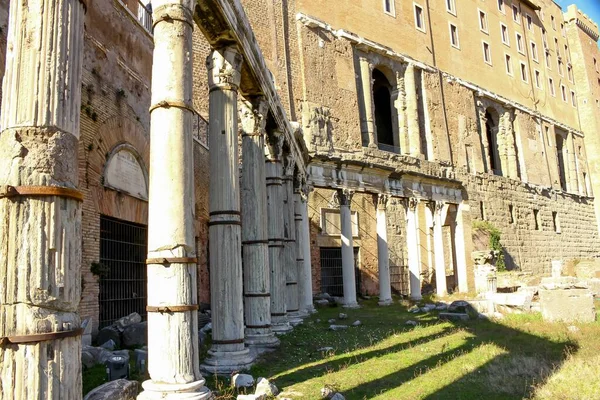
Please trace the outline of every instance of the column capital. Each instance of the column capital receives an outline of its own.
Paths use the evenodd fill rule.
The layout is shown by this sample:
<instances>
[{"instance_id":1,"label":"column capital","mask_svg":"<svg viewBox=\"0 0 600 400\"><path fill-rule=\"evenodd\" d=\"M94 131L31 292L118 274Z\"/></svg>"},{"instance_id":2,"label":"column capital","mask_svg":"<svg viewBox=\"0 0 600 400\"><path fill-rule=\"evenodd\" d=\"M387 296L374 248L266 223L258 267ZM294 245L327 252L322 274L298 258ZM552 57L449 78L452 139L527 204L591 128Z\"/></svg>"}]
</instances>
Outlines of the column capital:
<instances>
[{"instance_id":1,"label":"column capital","mask_svg":"<svg viewBox=\"0 0 600 400\"><path fill-rule=\"evenodd\" d=\"M265 130L269 108L269 104L263 96L259 96L251 100L243 99L238 99L238 109L240 120L240 129L245 136L264 136L266 131Z\"/></svg>"},{"instance_id":2,"label":"column capital","mask_svg":"<svg viewBox=\"0 0 600 400\"><path fill-rule=\"evenodd\" d=\"M265 155L267 160L273 162L281 162L283 153L283 142L284 140L282 132L275 130L274 131L267 133L265 147Z\"/></svg>"},{"instance_id":3,"label":"column capital","mask_svg":"<svg viewBox=\"0 0 600 400\"><path fill-rule=\"evenodd\" d=\"M387 209L387 206L389 202L389 200L391 196L387 194L378 193L380 194L378 194L373 195L373 197L374 203L377 209L383 210Z\"/></svg>"},{"instance_id":4,"label":"column capital","mask_svg":"<svg viewBox=\"0 0 600 400\"><path fill-rule=\"evenodd\" d=\"M211 52L207 58L206 64L208 71L208 76L209 92L217 89L224 90L232 90L237 91L241 80L241 69L243 58L241 54L235 46L229 46L220 49L216 49Z\"/></svg>"},{"instance_id":5,"label":"column capital","mask_svg":"<svg viewBox=\"0 0 600 400\"><path fill-rule=\"evenodd\" d=\"M406 210L410 210L409 209L414 212L415 211L419 201L417 198L412 197L410 198L403 198L402 201L404 206Z\"/></svg>"},{"instance_id":6,"label":"column capital","mask_svg":"<svg viewBox=\"0 0 600 400\"><path fill-rule=\"evenodd\" d=\"M283 155L284 163L284 177L285 177L289 179L293 179L296 164L295 162L295 158L292 153L287 153Z\"/></svg>"},{"instance_id":7,"label":"column capital","mask_svg":"<svg viewBox=\"0 0 600 400\"><path fill-rule=\"evenodd\" d=\"M335 194L337 202L338 202L340 206L350 206L351 204L352 198L355 193L355 191L354 190L346 189L338 189Z\"/></svg>"}]
</instances>

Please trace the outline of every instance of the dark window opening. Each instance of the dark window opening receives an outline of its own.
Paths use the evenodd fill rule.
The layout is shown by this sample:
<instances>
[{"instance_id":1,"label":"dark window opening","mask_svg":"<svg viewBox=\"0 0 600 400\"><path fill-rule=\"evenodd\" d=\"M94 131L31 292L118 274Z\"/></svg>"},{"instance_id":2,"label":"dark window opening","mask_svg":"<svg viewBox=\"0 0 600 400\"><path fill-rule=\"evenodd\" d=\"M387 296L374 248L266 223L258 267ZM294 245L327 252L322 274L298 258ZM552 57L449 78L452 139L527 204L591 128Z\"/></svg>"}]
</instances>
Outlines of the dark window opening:
<instances>
[{"instance_id":1,"label":"dark window opening","mask_svg":"<svg viewBox=\"0 0 600 400\"><path fill-rule=\"evenodd\" d=\"M502 175L502 173L498 157L498 148L497 143L496 136L498 129L498 118L496 112L488 109L486 112L486 133L488 144L488 156L490 164L490 171L497 175ZM496 117L493 117L495 113Z\"/></svg>"},{"instance_id":2,"label":"dark window opening","mask_svg":"<svg viewBox=\"0 0 600 400\"><path fill-rule=\"evenodd\" d=\"M374 81L373 88L375 111L375 119L378 144L393 146L395 145L394 141L392 117L391 86L389 82L383 73L376 68L373 72L373 79Z\"/></svg>"},{"instance_id":3,"label":"dark window opening","mask_svg":"<svg viewBox=\"0 0 600 400\"><path fill-rule=\"evenodd\" d=\"M482 201L480 201L480 212L481 218L482 220L486 220L486 216L484 202Z\"/></svg>"},{"instance_id":4,"label":"dark window opening","mask_svg":"<svg viewBox=\"0 0 600 400\"><path fill-rule=\"evenodd\" d=\"M540 221L539 210L538 209L534 209L533 211L534 221L535 230L541 230L541 225Z\"/></svg>"},{"instance_id":5,"label":"dark window opening","mask_svg":"<svg viewBox=\"0 0 600 400\"><path fill-rule=\"evenodd\" d=\"M515 223L514 214L514 209L513 205L509 205L509 218L510 224L514 224Z\"/></svg>"},{"instance_id":6,"label":"dark window opening","mask_svg":"<svg viewBox=\"0 0 600 400\"><path fill-rule=\"evenodd\" d=\"M343 284L342 257L340 247L331 248L321 247L320 252L321 280L321 292L330 294L331 296L344 297ZM359 247L354 248L355 275L356 293L360 294L361 281L360 279L361 275L358 267L359 253Z\"/></svg>"},{"instance_id":7,"label":"dark window opening","mask_svg":"<svg viewBox=\"0 0 600 400\"><path fill-rule=\"evenodd\" d=\"M565 191L567 190L566 184L566 180L565 165L563 151L563 144L564 140L562 135L556 134L556 148L557 162L559 173L560 185L562 190Z\"/></svg>"}]
</instances>

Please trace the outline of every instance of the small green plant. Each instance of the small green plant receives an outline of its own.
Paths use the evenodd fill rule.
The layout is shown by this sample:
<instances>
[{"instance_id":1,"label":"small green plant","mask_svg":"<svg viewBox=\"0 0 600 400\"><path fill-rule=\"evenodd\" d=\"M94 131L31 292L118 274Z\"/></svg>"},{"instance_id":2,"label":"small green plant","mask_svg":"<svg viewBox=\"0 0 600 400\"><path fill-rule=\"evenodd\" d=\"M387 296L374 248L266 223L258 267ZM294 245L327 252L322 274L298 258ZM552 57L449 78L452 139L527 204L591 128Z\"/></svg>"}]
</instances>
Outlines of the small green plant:
<instances>
[{"instance_id":1,"label":"small green plant","mask_svg":"<svg viewBox=\"0 0 600 400\"><path fill-rule=\"evenodd\" d=\"M491 250L496 252L496 266L499 271L506 271L506 266L504 256L503 247L501 243L501 231L488 221L473 221L473 230L480 230L489 233L490 237L489 241L490 249Z\"/></svg>"},{"instance_id":2,"label":"small green plant","mask_svg":"<svg viewBox=\"0 0 600 400\"><path fill-rule=\"evenodd\" d=\"M104 277L108 275L110 271L110 268L104 264L103 264L99 262L92 262L91 264L90 271L95 275L99 277Z\"/></svg>"}]
</instances>

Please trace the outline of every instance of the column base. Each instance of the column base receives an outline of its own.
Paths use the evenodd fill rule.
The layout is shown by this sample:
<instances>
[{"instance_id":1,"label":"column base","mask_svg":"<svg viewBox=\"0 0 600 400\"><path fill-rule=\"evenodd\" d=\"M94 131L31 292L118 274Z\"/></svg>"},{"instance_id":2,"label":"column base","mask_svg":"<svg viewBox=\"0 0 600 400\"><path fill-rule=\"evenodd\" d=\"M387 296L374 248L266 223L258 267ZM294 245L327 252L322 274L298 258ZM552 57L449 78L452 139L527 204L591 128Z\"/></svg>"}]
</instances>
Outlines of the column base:
<instances>
[{"instance_id":1,"label":"column base","mask_svg":"<svg viewBox=\"0 0 600 400\"><path fill-rule=\"evenodd\" d=\"M220 375L227 375L229 376L234 372L244 371L249 369L254 363L256 359L255 355L251 353L249 349L245 349L240 351L231 351L229 352L208 350L208 356L200 366L200 369L203 374Z\"/></svg>"},{"instance_id":2,"label":"column base","mask_svg":"<svg viewBox=\"0 0 600 400\"><path fill-rule=\"evenodd\" d=\"M253 347L268 348L276 348L280 346L280 341L272 331L271 333L267 334L249 334L245 336L245 341L246 345Z\"/></svg>"},{"instance_id":3,"label":"column base","mask_svg":"<svg viewBox=\"0 0 600 400\"><path fill-rule=\"evenodd\" d=\"M410 299L410 300L415 301L420 301L422 300L422 296L421 295L417 296L412 296L411 294Z\"/></svg>"},{"instance_id":4,"label":"column base","mask_svg":"<svg viewBox=\"0 0 600 400\"><path fill-rule=\"evenodd\" d=\"M312 303L305 308L305 312L310 315L310 314L314 314L318 312Z\"/></svg>"},{"instance_id":5,"label":"column base","mask_svg":"<svg viewBox=\"0 0 600 400\"><path fill-rule=\"evenodd\" d=\"M388 306L393 304L393 300L391 299L383 299L385 300L380 300L378 303L379 306Z\"/></svg>"},{"instance_id":6,"label":"column base","mask_svg":"<svg viewBox=\"0 0 600 400\"><path fill-rule=\"evenodd\" d=\"M342 307L344 308L351 309L355 309L360 308L360 305L356 302L352 303L343 304Z\"/></svg>"},{"instance_id":7,"label":"column base","mask_svg":"<svg viewBox=\"0 0 600 400\"><path fill-rule=\"evenodd\" d=\"M273 323L271 328L273 332L277 335L282 335L287 333L293 330L293 327L286 321L283 322Z\"/></svg>"},{"instance_id":8,"label":"column base","mask_svg":"<svg viewBox=\"0 0 600 400\"><path fill-rule=\"evenodd\" d=\"M204 386L205 380L203 379L192 383L182 384L172 384L159 382L155 382L151 380L147 380L142 383L143 391L138 395L137 400L210 400L214 398L213 394L208 388Z\"/></svg>"}]
</instances>

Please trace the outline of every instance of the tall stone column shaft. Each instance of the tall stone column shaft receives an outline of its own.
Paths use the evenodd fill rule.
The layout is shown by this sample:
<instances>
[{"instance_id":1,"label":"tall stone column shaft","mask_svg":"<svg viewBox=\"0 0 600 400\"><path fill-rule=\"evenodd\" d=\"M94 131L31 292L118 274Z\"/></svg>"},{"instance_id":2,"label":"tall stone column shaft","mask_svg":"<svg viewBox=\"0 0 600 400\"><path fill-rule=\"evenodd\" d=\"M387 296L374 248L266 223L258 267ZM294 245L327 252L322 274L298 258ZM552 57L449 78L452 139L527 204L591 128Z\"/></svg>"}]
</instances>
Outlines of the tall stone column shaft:
<instances>
[{"instance_id":1,"label":"tall stone column shaft","mask_svg":"<svg viewBox=\"0 0 600 400\"><path fill-rule=\"evenodd\" d=\"M397 114L398 136L398 141L401 153L404 154L410 154L410 147L407 122L407 102L405 82L406 64L402 64L399 70L396 71L396 90L392 92L393 105L396 109Z\"/></svg>"},{"instance_id":2,"label":"tall stone column shaft","mask_svg":"<svg viewBox=\"0 0 600 400\"><path fill-rule=\"evenodd\" d=\"M414 157L419 157L421 154L420 133L418 108L416 68L414 64L409 63L406 68L404 81L406 97L406 112L407 114L406 123L408 131L409 140L409 154Z\"/></svg>"},{"instance_id":3,"label":"tall stone column shaft","mask_svg":"<svg viewBox=\"0 0 600 400\"><path fill-rule=\"evenodd\" d=\"M296 259L297 281L298 282L297 289L297 293L299 313L302 317L307 315L306 305L304 304L303 297L306 292L306 287L308 279L306 275L304 257L304 242L306 239L303 234L303 216L302 209L303 207L301 189L297 187L294 191L294 217L296 241Z\"/></svg>"},{"instance_id":4,"label":"tall stone column shaft","mask_svg":"<svg viewBox=\"0 0 600 400\"><path fill-rule=\"evenodd\" d=\"M139 399L185 398L206 399L212 396L206 387L198 366L197 267L194 236L194 199L192 125L192 39L193 25L191 4L174 0L154 1L154 38L155 42L152 87L148 236L148 336L149 358L148 370L151 379L143 383L144 391L140 394ZM175 311L165 312L167 308Z\"/></svg>"},{"instance_id":5,"label":"tall stone column shaft","mask_svg":"<svg viewBox=\"0 0 600 400\"><path fill-rule=\"evenodd\" d=\"M300 278L304 283L300 292L300 308L310 313L316 312L313 303L313 290L312 279L311 256L311 247L310 224L308 216L308 194L306 197L300 196L302 220L302 248L304 264L303 265L303 272Z\"/></svg>"},{"instance_id":6,"label":"tall stone column shaft","mask_svg":"<svg viewBox=\"0 0 600 400\"><path fill-rule=\"evenodd\" d=\"M432 204L433 210L433 216L434 226L433 230L434 248L435 261L436 281L436 292L438 296L443 296L447 295L446 272L444 250L443 228L445 211L448 207L442 202L437 201Z\"/></svg>"},{"instance_id":7,"label":"tall stone column shaft","mask_svg":"<svg viewBox=\"0 0 600 400\"><path fill-rule=\"evenodd\" d=\"M286 292L286 275L283 262L284 236L284 215L282 211L283 197L283 175L282 154L283 138L280 132L274 131L267 137L266 156L266 179L268 214L268 244L270 273L271 309L272 330L276 333L281 334L291 331L291 327L287 321Z\"/></svg>"},{"instance_id":8,"label":"tall stone column shaft","mask_svg":"<svg viewBox=\"0 0 600 400\"><path fill-rule=\"evenodd\" d=\"M268 254L268 243L266 177L264 158L265 128L268 112L268 104L263 97L259 97L253 102L240 101L240 107L242 142L241 206L242 211L242 245L244 289L245 342L249 345L264 347L274 347L280 344L271 329L270 300L270 278Z\"/></svg>"},{"instance_id":9,"label":"tall stone column shaft","mask_svg":"<svg viewBox=\"0 0 600 400\"><path fill-rule=\"evenodd\" d=\"M576 151L575 152L574 136L573 132L568 132L567 142L568 156L568 166L570 174L570 191L573 193L579 193L579 182L577 170Z\"/></svg>"},{"instance_id":10,"label":"tall stone column shaft","mask_svg":"<svg viewBox=\"0 0 600 400\"><path fill-rule=\"evenodd\" d=\"M209 132L210 166L211 175L209 197L209 236L212 330L212 346L202 368L213 373L225 374L246 369L255 361L244 344L244 328L241 233L239 171L238 170L238 123L237 92L241 77L242 56L234 46L213 50L207 59L209 94Z\"/></svg>"},{"instance_id":11,"label":"tall stone column shaft","mask_svg":"<svg viewBox=\"0 0 600 400\"><path fill-rule=\"evenodd\" d=\"M286 310L288 317L294 318L299 316L298 293L298 274L296 256L297 251L294 206L294 177L295 161L292 156L288 155L285 158L283 182L283 191L284 235L285 239L284 243L283 258L284 268L286 275Z\"/></svg>"},{"instance_id":12,"label":"tall stone column shaft","mask_svg":"<svg viewBox=\"0 0 600 400\"><path fill-rule=\"evenodd\" d=\"M391 285L389 259L389 253L387 237L387 222L386 209L389 198L387 195L379 194L376 198L376 205L377 209L376 213L377 235L378 272L379 284L379 305L383 306L392 304L391 291Z\"/></svg>"},{"instance_id":13,"label":"tall stone column shaft","mask_svg":"<svg viewBox=\"0 0 600 400\"><path fill-rule=\"evenodd\" d=\"M343 279L344 301L343 306L347 308L357 308L358 306L356 294L355 265L352 228L351 207L351 203L354 192L350 190L343 189L338 189L337 195L340 206L341 243L342 269Z\"/></svg>"},{"instance_id":14,"label":"tall stone column shaft","mask_svg":"<svg viewBox=\"0 0 600 400\"><path fill-rule=\"evenodd\" d=\"M421 282L420 259L418 241L418 217L417 212L418 200L414 198L407 198L405 201L406 223L407 251L409 272L410 298L413 300L421 300Z\"/></svg>"},{"instance_id":15,"label":"tall stone column shaft","mask_svg":"<svg viewBox=\"0 0 600 400\"><path fill-rule=\"evenodd\" d=\"M364 118L363 116L362 126L363 133L368 137L368 147L377 147L377 140L375 131L374 114L374 102L372 90L372 76L373 66L367 57L360 57L359 59L363 96Z\"/></svg>"},{"instance_id":16,"label":"tall stone column shaft","mask_svg":"<svg viewBox=\"0 0 600 400\"><path fill-rule=\"evenodd\" d=\"M493 173L491 166L491 161L489 156L491 143L489 143L487 135L487 119L485 109L483 103L478 99L477 106L479 119L481 143L483 148L483 172Z\"/></svg>"},{"instance_id":17,"label":"tall stone column shaft","mask_svg":"<svg viewBox=\"0 0 600 400\"><path fill-rule=\"evenodd\" d=\"M81 202L84 196L76 189L78 182L78 144L80 125L81 85L84 32L84 4L78 0L32 0L25 1L11 1L7 39L6 71L2 101L0 146L0 399L80 399L82 389L80 357L81 353L80 320L77 312L81 294Z\"/></svg>"},{"instance_id":18,"label":"tall stone column shaft","mask_svg":"<svg viewBox=\"0 0 600 400\"><path fill-rule=\"evenodd\" d=\"M456 258L457 271L458 275L457 279L458 281L458 290L460 293L464 293L468 292L467 260L467 255L465 239L465 224L464 217L466 205L467 204L463 203L456 206L457 209L454 226L455 231L454 234L454 243Z\"/></svg>"}]
</instances>

